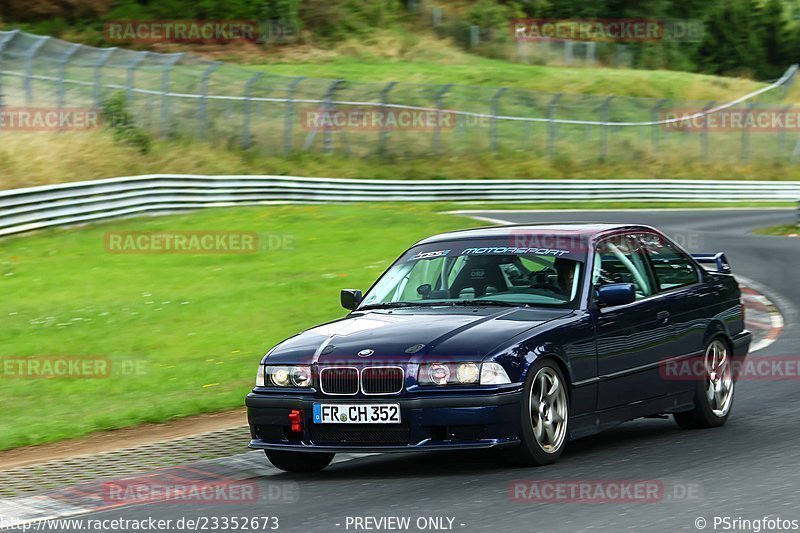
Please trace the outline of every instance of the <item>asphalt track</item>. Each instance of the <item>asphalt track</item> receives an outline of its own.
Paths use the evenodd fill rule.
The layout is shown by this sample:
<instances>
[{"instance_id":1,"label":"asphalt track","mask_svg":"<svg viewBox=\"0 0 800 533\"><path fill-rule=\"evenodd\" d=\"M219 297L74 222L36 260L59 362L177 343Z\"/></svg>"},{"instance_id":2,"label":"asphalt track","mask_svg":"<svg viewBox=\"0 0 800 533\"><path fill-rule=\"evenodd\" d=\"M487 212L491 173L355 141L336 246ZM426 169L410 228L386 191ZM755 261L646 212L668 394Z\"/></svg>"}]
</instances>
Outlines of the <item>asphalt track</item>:
<instances>
[{"instance_id":1,"label":"asphalt track","mask_svg":"<svg viewBox=\"0 0 800 533\"><path fill-rule=\"evenodd\" d=\"M571 443L559 463L545 468L515 469L500 466L490 454L478 452L356 456L336 463L322 473L306 476L282 473L270 467L257 451L246 456L256 482L266 494L270 487L293 486L297 496L279 503L215 504L204 505L162 502L91 513L81 518L178 519L182 517L209 517L278 516L281 531L388 531L392 528L355 528L353 517L411 517L410 531L428 530L481 531L574 531L578 530L697 531L696 520L706 519L704 531L744 531L756 528L724 529L723 524L714 525L714 516L758 520L766 516L800 521L800 383L796 380L739 381L732 415L726 427L711 430L681 431L671 419L633 421L600 435ZM793 210L570 212L484 212L481 216L513 222L590 221L645 223L661 228L691 251L726 251L735 273L755 281L784 314L785 328L776 342L752 357L799 355L800 335L798 328L800 239L751 235L753 228L791 222L797 216ZM664 487L663 497L654 502L602 503L538 503L511 501L509 487L514 480L654 480ZM417 517L449 517L441 528L417 528Z\"/></svg>"}]
</instances>

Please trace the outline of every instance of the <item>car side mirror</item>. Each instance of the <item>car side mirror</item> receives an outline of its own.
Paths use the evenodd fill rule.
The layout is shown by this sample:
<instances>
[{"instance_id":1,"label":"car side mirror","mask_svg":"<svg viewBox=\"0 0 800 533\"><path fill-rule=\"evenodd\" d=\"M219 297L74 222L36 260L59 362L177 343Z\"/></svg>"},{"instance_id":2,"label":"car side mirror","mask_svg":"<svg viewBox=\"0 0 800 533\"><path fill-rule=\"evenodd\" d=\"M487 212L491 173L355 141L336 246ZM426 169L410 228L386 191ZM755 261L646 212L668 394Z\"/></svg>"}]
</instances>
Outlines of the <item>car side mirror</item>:
<instances>
[{"instance_id":1,"label":"car side mirror","mask_svg":"<svg viewBox=\"0 0 800 533\"><path fill-rule=\"evenodd\" d=\"M600 286L597 291L597 299L600 304L608 306L614 306L632 303L636 300L636 294L634 285L630 283L615 283Z\"/></svg>"},{"instance_id":2,"label":"car side mirror","mask_svg":"<svg viewBox=\"0 0 800 533\"><path fill-rule=\"evenodd\" d=\"M355 310L361 302L362 298L362 293L360 290L350 289L342 289L340 295L340 301L343 308L350 310Z\"/></svg>"}]
</instances>

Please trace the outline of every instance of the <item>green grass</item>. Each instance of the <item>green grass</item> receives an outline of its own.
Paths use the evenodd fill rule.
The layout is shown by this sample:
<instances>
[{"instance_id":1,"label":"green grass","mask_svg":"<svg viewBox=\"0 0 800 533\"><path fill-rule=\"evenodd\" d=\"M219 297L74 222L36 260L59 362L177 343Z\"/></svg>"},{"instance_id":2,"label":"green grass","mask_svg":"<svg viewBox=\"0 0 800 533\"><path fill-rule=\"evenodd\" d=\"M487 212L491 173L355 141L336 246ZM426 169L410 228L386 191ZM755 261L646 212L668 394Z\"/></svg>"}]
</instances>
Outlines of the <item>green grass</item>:
<instances>
[{"instance_id":1,"label":"green grass","mask_svg":"<svg viewBox=\"0 0 800 533\"><path fill-rule=\"evenodd\" d=\"M345 314L338 304L339 288L365 288L410 244L433 233L485 224L442 211L477 207L481 204L395 204L255 207L206 210L191 214L115 221L82 228L52 230L0 240L0 318L0 359L39 356L71 357L80 356L109 358L114 369L121 364L137 363L144 373L124 376L114 372L106 379L0 378L0 450L76 437L99 431L238 407L253 383L255 368L262 355L277 342L303 329ZM104 237L108 231L245 231L288 238L289 247L250 254L205 255L111 254L104 249ZM638 207L629 203L537 204L535 208L580 207L611 208ZM647 207L678 207L680 203L647 205Z\"/></svg>"},{"instance_id":2,"label":"green grass","mask_svg":"<svg viewBox=\"0 0 800 533\"><path fill-rule=\"evenodd\" d=\"M796 224L789 224L785 225L781 225L764 228L755 231L755 233L765 235L785 236L792 235L796 236L800 234L800 225Z\"/></svg>"},{"instance_id":3,"label":"green grass","mask_svg":"<svg viewBox=\"0 0 800 533\"><path fill-rule=\"evenodd\" d=\"M656 71L603 68L576 68L519 64L500 60L471 56L452 64L447 61L426 60L390 60L366 57L336 57L329 60L282 63L269 63L254 68L276 74L376 82L400 81L407 83L479 85L498 87L510 87L556 93L608 95L696 100L723 100L743 95L764 85L750 80L672 71Z\"/></svg>"},{"instance_id":4,"label":"green grass","mask_svg":"<svg viewBox=\"0 0 800 533\"><path fill-rule=\"evenodd\" d=\"M252 386L258 360L272 345L300 330L344 314L337 301L340 287L365 288L407 246L428 234L480 223L453 216L436 214L432 206L398 205L296 206L208 210L196 214L114 222L81 229L57 230L0 241L0 318L0 357L53 356L89 356L110 358L113 367L125 361L140 361L146 373L140 376L112 376L107 379L42 379L0 378L0 450L76 437L87 433L241 406L245 395ZM239 255L124 255L105 252L103 234L119 230L237 230L292 237L292 248Z\"/></svg>"},{"instance_id":5,"label":"green grass","mask_svg":"<svg viewBox=\"0 0 800 533\"><path fill-rule=\"evenodd\" d=\"M575 157L561 156L549 159L541 155L541 146L537 152L502 152L498 155L461 152L442 156L393 157L387 158L347 156L343 154L297 153L288 155L268 154L227 148L218 144L189 141L155 140L150 154L141 154L136 148L116 143L109 131L78 133L32 133L10 132L0 133L0 189L152 173L189 173L229 175L246 174L312 176L344 178L391 179L582 179L630 178L695 179L711 178L719 179L794 180L800 178L800 166L787 162L766 163L755 159L748 163L740 163L736 156L707 162L687 160L685 151L664 148L661 158L643 156L625 146L610 145L611 160L600 161L585 152L576 151Z\"/></svg>"}]
</instances>

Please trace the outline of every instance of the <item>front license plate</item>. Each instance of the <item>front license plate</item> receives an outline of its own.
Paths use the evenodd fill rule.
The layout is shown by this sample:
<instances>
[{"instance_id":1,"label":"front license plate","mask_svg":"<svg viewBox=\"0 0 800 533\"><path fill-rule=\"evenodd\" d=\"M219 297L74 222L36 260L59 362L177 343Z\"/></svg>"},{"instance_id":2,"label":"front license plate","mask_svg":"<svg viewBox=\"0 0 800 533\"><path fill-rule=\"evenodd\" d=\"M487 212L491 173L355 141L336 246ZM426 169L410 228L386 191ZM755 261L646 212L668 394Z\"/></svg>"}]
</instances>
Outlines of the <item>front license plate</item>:
<instances>
[{"instance_id":1,"label":"front license plate","mask_svg":"<svg viewBox=\"0 0 800 533\"><path fill-rule=\"evenodd\" d=\"M313 423L339 423L368 424L396 424L401 423L400 404L314 404L313 409Z\"/></svg>"}]
</instances>

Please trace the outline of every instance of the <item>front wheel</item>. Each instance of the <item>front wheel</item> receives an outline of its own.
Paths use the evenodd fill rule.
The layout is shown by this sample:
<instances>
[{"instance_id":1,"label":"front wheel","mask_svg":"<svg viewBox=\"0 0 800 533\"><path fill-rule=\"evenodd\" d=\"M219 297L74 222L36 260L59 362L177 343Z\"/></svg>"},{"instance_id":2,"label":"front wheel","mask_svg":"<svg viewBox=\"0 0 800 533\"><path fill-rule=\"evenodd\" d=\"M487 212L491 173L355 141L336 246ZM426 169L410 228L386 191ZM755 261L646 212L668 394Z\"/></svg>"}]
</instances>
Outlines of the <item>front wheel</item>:
<instances>
[{"instance_id":1,"label":"front wheel","mask_svg":"<svg viewBox=\"0 0 800 533\"><path fill-rule=\"evenodd\" d=\"M724 425L730 414L733 402L735 381L733 375L732 356L727 343L723 339L718 337L711 341L706 349L704 356L704 373L697 382L695 393L695 406L693 410L674 414L675 420L679 426L685 429L707 428L718 427Z\"/></svg>"},{"instance_id":2,"label":"front wheel","mask_svg":"<svg viewBox=\"0 0 800 533\"><path fill-rule=\"evenodd\" d=\"M569 398L567 389L568 385L558 365L553 360L540 360L530 369L523 396L521 418L520 445L506 451L506 457L511 463L523 466L539 466L554 463L562 454L567 440L569 417Z\"/></svg>"},{"instance_id":3,"label":"front wheel","mask_svg":"<svg viewBox=\"0 0 800 533\"><path fill-rule=\"evenodd\" d=\"M336 454L332 453L316 453L270 450L265 450L265 453L270 462L277 468L288 472L303 473L309 473L321 471L330 464Z\"/></svg>"}]
</instances>

